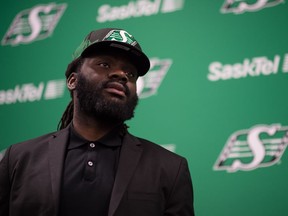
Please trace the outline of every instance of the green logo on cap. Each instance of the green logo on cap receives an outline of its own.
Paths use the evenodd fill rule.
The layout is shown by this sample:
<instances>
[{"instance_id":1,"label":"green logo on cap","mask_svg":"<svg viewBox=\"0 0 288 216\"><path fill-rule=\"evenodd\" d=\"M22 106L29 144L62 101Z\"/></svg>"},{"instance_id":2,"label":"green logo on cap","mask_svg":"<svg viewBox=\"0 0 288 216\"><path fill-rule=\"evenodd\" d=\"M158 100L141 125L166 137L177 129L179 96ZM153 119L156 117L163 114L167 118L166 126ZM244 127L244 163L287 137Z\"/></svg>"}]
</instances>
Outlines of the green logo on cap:
<instances>
[{"instance_id":1,"label":"green logo on cap","mask_svg":"<svg viewBox=\"0 0 288 216\"><path fill-rule=\"evenodd\" d=\"M138 43L137 42L133 36L126 31L124 30L112 30L105 36L104 40L109 41L116 41L130 44L130 45L134 46Z\"/></svg>"},{"instance_id":2,"label":"green logo on cap","mask_svg":"<svg viewBox=\"0 0 288 216\"><path fill-rule=\"evenodd\" d=\"M98 39L94 41L89 41L92 39L89 39L90 35L89 36L89 37L84 39L84 40L75 51L72 56L74 60L75 59L78 58L83 53L85 49L93 44L104 41L116 41L132 45L133 46L134 46L138 43L137 42L133 36L124 30L112 30L101 40Z\"/></svg>"},{"instance_id":3,"label":"green logo on cap","mask_svg":"<svg viewBox=\"0 0 288 216\"><path fill-rule=\"evenodd\" d=\"M88 39L85 39L79 46L75 51L72 56L73 60L74 59L78 58L81 54L91 43Z\"/></svg>"}]
</instances>

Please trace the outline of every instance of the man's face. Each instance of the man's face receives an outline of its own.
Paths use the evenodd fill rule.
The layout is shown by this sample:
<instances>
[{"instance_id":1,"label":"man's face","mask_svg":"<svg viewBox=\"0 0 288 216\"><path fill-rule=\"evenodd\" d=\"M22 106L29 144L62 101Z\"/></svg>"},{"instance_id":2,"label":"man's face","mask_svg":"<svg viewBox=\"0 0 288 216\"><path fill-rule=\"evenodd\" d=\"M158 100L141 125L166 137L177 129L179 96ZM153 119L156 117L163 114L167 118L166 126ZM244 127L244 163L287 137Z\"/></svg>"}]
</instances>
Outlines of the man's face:
<instances>
[{"instance_id":1,"label":"man's face","mask_svg":"<svg viewBox=\"0 0 288 216\"><path fill-rule=\"evenodd\" d=\"M107 54L103 55L95 55L84 59L84 60L77 75L76 88L76 96L79 102L80 112L96 117L96 119L118 121L124 121L130 119L134 116L134 110L137 104L138 100L136 92L136 83L138 76L136 67L126 58L119 54Z\"/></svg>"}]
</instances>

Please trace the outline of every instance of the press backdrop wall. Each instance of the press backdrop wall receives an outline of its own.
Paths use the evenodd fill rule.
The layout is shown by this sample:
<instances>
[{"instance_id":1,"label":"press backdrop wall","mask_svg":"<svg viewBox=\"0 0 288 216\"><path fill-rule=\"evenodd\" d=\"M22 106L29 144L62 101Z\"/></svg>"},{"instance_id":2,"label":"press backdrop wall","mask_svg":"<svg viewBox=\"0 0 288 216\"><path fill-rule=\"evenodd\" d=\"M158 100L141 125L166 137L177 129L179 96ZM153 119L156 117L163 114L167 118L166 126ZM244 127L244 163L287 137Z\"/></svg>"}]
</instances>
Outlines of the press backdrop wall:
<instances>
[{"instance_id":1,"label":"press backdrop wall","mask_svg":"<svg viewBox=\"0 0 288 216\"><path fill-rule=\"evenodd\" d=\"M73 52L87 33L94 29L109 27L123 28L134 35L151 60L152 68L145 78L138 81L138 92L141 99L134 119L128 122L131 132L136 135L153 141L187 158L189 163L195 191L195 207L197 216L286 216L288 212L288 155L287 144L288 116L287 84L288 74L288 4L283 0L226 1L222 0L207 1L187 0L122 0L114 1L92 0L88 1L64 0L59 1L37 0L2 0L0 10L0 35L1 39L0 54L1 67L0 90L0 158L9 145L55 130L59 120L70 98L65 85L64 72Z\"/></svg>"}]
</instances>

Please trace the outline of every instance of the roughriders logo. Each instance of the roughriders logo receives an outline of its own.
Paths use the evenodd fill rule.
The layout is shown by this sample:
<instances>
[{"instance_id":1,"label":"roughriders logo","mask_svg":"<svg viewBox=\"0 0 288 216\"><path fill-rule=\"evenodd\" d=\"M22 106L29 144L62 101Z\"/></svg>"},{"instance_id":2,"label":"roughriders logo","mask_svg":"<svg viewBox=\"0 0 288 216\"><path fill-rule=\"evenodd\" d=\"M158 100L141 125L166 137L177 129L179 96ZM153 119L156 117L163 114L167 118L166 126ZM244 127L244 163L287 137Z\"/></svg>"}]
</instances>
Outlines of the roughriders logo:
<instances>
[{"instance_id":1,"label":"roughriders logo","mask_svg":"<svg viewBox=\"0 0 288 216\"><path fill-rule=\"evenodd\" d=\"M284 2L284 0L260 0L252 1L252 3L248 0L226 0L221 9L221 12L224 13L231 13L240 14L246 12L252 12L260 10L267 7L272 7Z\"/></svg>"},{"instance_id":2,"label":"roughriders logo","mask_svg":"<svg viewBox=\"0 0 288 216\"><path fill-rule=\"evenodd\" d=\"M134 46L134 45L138 43L137 42L132 35L131 35L127 32L123 30L113 30L109 32L109 34L103 39L106 40L117 41L126 43L130 44Z\"/></svg>"},{"instance_id":3,"label":"roughriders logo","mask_svg":"<svg viewBox=\"0 0 288 216\"><path fill-rule=\"evenodd\" d=\"M152 58L151 60L150 58L151 66L151 67L148 73L143 77L139 77L137 81L137 92L139 96L139 98L146 98L155 94L156 94L158 89L170 67L172 63L172 59L163 59L161 60L157 58Z\"/></svg>"},{"instance_id":4,"label":"roughriders logo","mask_svg":"<svg viewBox=\"0 0 288 216\"><path fill-rule=\"evenodd\" d=\"M126 5L116 6L112 6L108 4L105 4L99 7L98 11L98 15L96 19L97 22L101 23L109 21L121 20L130 18L135 17L149 16L157 14L161 11L163 13L173 12L182 9L184 4L184 0L156 0L152 1L146 0L140 0L136 1L131 1Z\"/></svg>"},{"instance_id":5,"label":"roughriders logo","mask_svg":"<svg viewBox=\"0 0 288 216\"><path fill-rule=\"evenodd\" d=\"M10 27L2 40L2 45L12 45L25 44L30 43L36 40L44 39L51 35L55 27L63 13L66 8L66 4L61 4L57 5L53 3L46 5L38 5L30 9L24 10L17 14L12 23Z\"/></svg>"},{"instance_id":6,"label":"roughriders logo","mask_svg":"<svg viewBox=\"0 0 288 216\"><path fill-rule=\"evenodd\" d=\"M288 144L288 126L283 127L279 124L274 124L272 125L258 125L248 130L244 130L238 131L231 135L217 161L214 166L214 170L225 170L229 172L234 172L239 170L248 171L261 167L267 167L273 165L279 161L284 151Z\"/></svg>"}]
</instances>

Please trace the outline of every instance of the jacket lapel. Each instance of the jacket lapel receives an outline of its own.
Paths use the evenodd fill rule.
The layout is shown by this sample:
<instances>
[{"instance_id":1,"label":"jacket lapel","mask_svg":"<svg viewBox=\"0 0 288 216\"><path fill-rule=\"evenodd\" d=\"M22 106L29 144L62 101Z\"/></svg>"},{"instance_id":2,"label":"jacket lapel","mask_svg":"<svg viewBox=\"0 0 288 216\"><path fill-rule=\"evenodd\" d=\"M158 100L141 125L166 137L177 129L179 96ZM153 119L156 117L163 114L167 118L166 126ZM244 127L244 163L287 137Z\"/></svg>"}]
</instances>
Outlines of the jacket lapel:
<instances>
[{"instance_id":1,"label":"jacket lapel","mask_svg":"<svg viewBox=\"0 0 288 216\"><path fill-rule=\"evenodd\" d=\"M142 147L140 141L135 137L129 134L127 134L124 138L122 146L121 151L118 168L111 197L109 209L108 216L113 216L125 192L129 182L135 170L140 158L142 151Z\"/></svg>"},{"instance_id":2,"label":"jacket lapel","mask_svg":"<svg viewBox=\"0 0 288 216\"><path fill-rule=\"evenodd\" d=\"M49 156L48 154L50 170L51 175L52 195L54 199L55 203L55 208L56 212L58 212L59 204L60 190L62 173L66 147L67 142L69 134L69 128L65 128L65 129L55 133L49 143Z\"/></svg>"}]
</instances>

